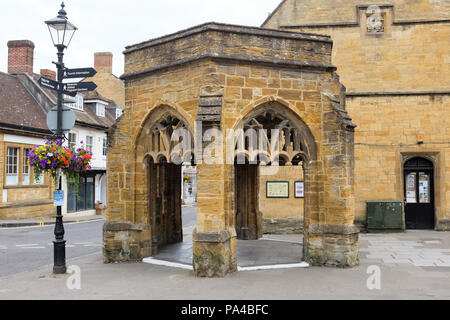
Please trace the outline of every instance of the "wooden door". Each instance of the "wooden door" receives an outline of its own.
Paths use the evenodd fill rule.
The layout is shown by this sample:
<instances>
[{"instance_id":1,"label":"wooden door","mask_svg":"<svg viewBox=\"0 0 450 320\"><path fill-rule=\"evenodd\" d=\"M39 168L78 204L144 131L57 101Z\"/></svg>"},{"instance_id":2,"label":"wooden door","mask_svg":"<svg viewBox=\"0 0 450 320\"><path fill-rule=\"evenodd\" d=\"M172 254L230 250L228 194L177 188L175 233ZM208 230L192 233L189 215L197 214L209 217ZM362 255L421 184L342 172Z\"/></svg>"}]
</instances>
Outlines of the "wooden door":
<instances>
[{"instance_id":1,"label":"wooden door","mask_svg":"<svg viewBox=\"0 0 450 320\"><path fill-rule=\"evenodd\" d=\"M258 194L259 194L258 181L258 166L246 164L244 165L235 165L235 192L236 214L236 226L237 238L241 240L257 240L261 234L261 223L259 215Z\"/></svg>"}]
</instances>

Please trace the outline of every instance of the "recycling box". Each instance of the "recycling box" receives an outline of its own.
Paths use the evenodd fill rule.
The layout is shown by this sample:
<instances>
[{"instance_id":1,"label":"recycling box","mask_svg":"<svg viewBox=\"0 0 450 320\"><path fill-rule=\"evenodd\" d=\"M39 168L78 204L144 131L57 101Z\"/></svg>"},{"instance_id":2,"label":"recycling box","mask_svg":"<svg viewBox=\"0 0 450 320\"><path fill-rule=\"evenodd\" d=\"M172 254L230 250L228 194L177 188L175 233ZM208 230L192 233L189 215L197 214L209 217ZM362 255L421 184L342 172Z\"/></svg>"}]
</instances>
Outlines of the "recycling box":
<instances>
[{"instance_id":1,"label":"recycling box","mask_svg":"<svg viewBox=\"0 0 450 320\"><path fill-rule=\"evenodd\" d=\"M384 230L398 230L400 231L404 229L403 225L403 206L402 201L388 200L376 200L372 201L367 201L367 231Z\"/></svg>"}]
</instances>

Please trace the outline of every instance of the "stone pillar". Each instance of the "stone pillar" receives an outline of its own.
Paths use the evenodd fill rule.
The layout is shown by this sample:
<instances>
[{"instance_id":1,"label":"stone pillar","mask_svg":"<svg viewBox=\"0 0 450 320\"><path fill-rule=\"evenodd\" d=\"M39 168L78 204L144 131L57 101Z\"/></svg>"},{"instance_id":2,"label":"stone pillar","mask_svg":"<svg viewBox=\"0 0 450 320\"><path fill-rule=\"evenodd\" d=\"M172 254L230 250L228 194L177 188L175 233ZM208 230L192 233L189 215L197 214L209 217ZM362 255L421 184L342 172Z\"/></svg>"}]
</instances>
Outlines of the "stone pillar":
<instances>
[{"instance_id":1,"label":"stone pillar","mask_svg":"<svg viewBox=\"0 0 450 320\"><path fill-rule=\"evenodd\" d=\"M107 220L103 228L103 251L104 263L125 262L140 262L144 258L152 255L151 226L149 222L148 205L147 181L148 177L147 172L148 168L145 164L144 157L140 154L136 157L133 147L131 129L128 124L131 117L131 113L126 113L111 129L109 133L109 150L107 162L107 199L108 205L106 213ZM136 149L140 150L141 146Z\"/></svg>"},{"instance_id":2,"label":"stone pillar","mask_svg":"<svg viewBox=\"0 0 450 320\"><path fill-rule=\"evenodd\" d=\"M195 275L199 277L224 277L226 274L237 271L236 246L236 233L233 227L230 227L227 220L228 214L225 207L225 186L226 180L232 177L225 177L224 169L225 165L213 165L203 164L197 166L198 173L197 188L198 192L197 213L197 225L193 234L193 262Z\"/></svg>"},{"instance_id":3,"label":"stone pillar","mask_svg":"<svg viewBox=\"0 0 450 320\"><path fill-rule=\"evenodd\" d=\"M197 162L197 225L193 233L193 264L195 275L199 277L223 277L229 273L237 271L237 263L236 254L237 250L236 239L236 231L234 227L234 222L231 218L233 195L234 167L230 164L225 164L224 147L225 140L221 132L221 121L222 95L206 95L200 97L198 117L196 123L195 151ZM214 145L215 152L206 151Z\"/></svg>"},{"instance_id":4,"label":"stone pillar","mask_svg":"<svg viewBox=\"0 0 450 320\"><path fill-rule=\"evenodd\" d=\"M304 252L306 260L313 265L319 265L339 267L352 267L359 264L358 254L359 248L358 242L359 230L354 224L354 176L354 151L353 146L354 126L346 115L345 109L342 108L339 100L329 96L324 103L328 110L324 115L323 125L324 135L322 143L323 147L319 156L321 160L312 162L305 171L306 179L310 182L307 186L307 192L311 192L316 195L308 198L306 208L310 211L305 222Z\"/></svg>"},{"instance_id":5,"label":"stone pillar","mask_svg":"<svg viewBox=\"0 0 450 320\"><path fill-rule=\"evenodd\" d=\"M108 222L104 223L103 232L104 245L103 249L104 263L127 262L140 262L145 257L151 256L151 230L149 225L141 224L113 222Z\"/></svg>"}]
</instances>

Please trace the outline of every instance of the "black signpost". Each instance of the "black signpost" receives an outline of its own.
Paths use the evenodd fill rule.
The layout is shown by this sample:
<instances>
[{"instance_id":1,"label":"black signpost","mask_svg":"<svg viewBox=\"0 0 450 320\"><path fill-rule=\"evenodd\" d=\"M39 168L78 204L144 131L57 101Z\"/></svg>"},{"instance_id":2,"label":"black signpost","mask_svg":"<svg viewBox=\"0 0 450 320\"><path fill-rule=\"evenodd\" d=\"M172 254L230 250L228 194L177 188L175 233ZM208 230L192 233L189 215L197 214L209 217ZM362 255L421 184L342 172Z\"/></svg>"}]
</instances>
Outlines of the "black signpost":
<instances>
[{"instance_id":1,"label":"black signpost","mask_svg":"<svg viewBox=\"0 0 450 320\"><path fill-rule=\"evenodd\" d=\"M56 91L58 90L58 82L55 81L44 77L40 77L38 80L38 82L41 86L46 88L49 89Z\"/></svg>"},{"instance_id":2,"label":"black signpost","mask_svg":"<svg viewBox=\"0 0 450 320\"><path fill-rule=\"evenodd\" d=\"M63 92L66 93L71 93L76 92L74 93L81 92L86 92L95 90L98 86L93 82L78 82L76 83L64 83L63 86Z\"/></svg>"},{"instance_id":3,"label":"black signpost","mask_svg":"<svg viewBox=\"0 0 450 320\"><path fill-rule=\"evenodd\" d=\"M58 16L45 22L48 26L53 43L57 50L58 62L54 62L57 67L57 81L42 77L38 81L41 86L53 90L57 92L57 126L56 135L58 139L64 139L65 137L63 130L63 93L72 96L76 96L77 92L83 92L95 90L97 86L91 82L68 83L68 84L63 83L63 79L82 78L90 77L96 74L95 70L91 68L77 69L67 69L63 62L64 51L70 43L77 27L68 21L67 14L64 8L65 6L63 2L59 11ZM54 232L55 236L54 247L54 261L53 272L56 274L62 274L66 273L66 265L65 254L66 242L64 239L64 230L61 204L55 200L55 204L57 208L56 222ZM61 195L62 185L61 176L59 180L58 194Z\"/></svg>"},{"instance_id":4,"label":"black signpost","mask_svg":"<svg viewBox=\"0 0 450 320\"><path fill-rule=\"evenodd\" d=\"M95 69L91 68L80 68L76 69L68 69L64 70L64 72L63 76L65 79L80 78L85 78L92 77L97 73Z\"/></svg>"}]
</instances>

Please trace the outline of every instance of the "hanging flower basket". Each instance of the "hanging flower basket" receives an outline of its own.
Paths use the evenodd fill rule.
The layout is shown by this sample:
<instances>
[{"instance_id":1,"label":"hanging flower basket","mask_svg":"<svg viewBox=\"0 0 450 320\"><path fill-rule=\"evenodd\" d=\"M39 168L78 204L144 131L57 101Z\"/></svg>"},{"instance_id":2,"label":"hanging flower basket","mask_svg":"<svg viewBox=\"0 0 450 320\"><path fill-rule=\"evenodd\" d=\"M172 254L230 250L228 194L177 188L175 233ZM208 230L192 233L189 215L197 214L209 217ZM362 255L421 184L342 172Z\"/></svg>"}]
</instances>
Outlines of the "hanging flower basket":
<instances>
[{"instance_id":1,"label":"hanging flower basket","mask_svg":"<svg viewBox=\"0 0 450 320\"><path fill-rule=\"evenodd\" d=\"M75 151L63 146L63 139L57 140L49 140L42 146L35 146L28 152L28 164L33 168L35 179L37 179L43 172L51 174L57 189L58 181L58 170L61 170L62 174L65 174L68 182L73 181L78 192L78 189L80 174L87 172L88 169L91 169L90 162L92 158L92 154L81 148Z\"/></svg>"}]
</instances>

